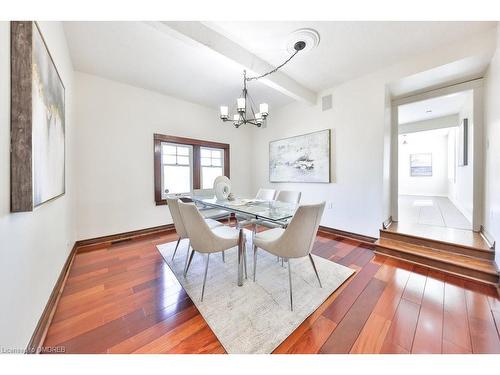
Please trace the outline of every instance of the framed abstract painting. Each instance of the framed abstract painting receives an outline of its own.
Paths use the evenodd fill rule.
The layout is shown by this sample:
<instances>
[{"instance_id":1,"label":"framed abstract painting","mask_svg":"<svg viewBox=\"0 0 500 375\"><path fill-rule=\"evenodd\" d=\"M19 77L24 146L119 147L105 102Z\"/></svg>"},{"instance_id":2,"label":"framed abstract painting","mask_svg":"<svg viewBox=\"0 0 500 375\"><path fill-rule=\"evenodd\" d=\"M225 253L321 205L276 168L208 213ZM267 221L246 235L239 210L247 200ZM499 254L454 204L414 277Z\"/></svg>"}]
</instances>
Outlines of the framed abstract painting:
<instances>
[{"instance_id":1,"label":"framed abstract painting","mask_svg":"<svg viewBox=\"0 0 500 375\"><path fill-rule=\"evenodd\" d=\"M31 211L35 207L63 195L65 191L65 88L37 22L29 21L16 21L11 23L11 188L11 212Z\"/></svg>"},{"instance_id":2,"label":"framed abstract painting","mask_svg":"<svg viewBox=\"0 0 500 375\"><path fill-rule=\"evenodd\" d=\"M320 131L270 142L269 147L269 170L270 182L296 182L319 183L331 183L331 129Z\"/></svg>"}]
</instances>

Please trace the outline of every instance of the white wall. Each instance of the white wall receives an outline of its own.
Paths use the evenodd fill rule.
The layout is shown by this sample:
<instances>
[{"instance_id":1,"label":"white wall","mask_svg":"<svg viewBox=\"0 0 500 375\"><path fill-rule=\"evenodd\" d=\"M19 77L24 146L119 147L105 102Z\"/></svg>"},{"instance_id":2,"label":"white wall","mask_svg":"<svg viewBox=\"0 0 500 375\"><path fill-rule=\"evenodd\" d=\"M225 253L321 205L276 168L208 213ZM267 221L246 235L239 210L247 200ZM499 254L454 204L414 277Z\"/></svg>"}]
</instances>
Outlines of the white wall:
<instances>
[{"instance_id":1,"label":"white wall","mask_svg":"<svg viewBox=\"0 0 500 375\"><path fill-rule=\"evenodd\" d=\"M10 26L8 22L0 22L0 44L1 48L0 61L0 92L0 283L0 309L2 313L0 321L0 346L25 349L41 315L74 242L74 186L72 182L74 174L73 156L74 144L74 125L72 120L73 92L73 71L61 22L40 22L41 29L66 88L66 195L45 204L28 213L10 213L10 77Z\"/></svg>"},{"instance_id":2,"label":"white wall","mask_svg":"<svg viewBox=\"0 0 500 375\"><path fill-rule=\"evenodd\" d=\"M448 195L448 137L444 134L442 130L436 130L407 134L406 137L407 144L402 144L403 140L403 136L399 135L399 156L398 160L399 168L398 174L399 182L399 186L398 191L400 195L442 196L445 197ZM411 176L410 169L410 155L419 153L432 153L432 176Z\"/></svg>"},{"instance_id":3,"label":"white wall","mask_svg":"<svg viewBox=\"0 0 500 375\"><path fill-rule=\"evenodd\" d=\"M155 206L154 196L153 134L158 133L221 142L230 144L230 173L234 191L238 194L251 195L251 162L255 152L251 147L251 132L256 131L247 127L236 129L230 124L221 122L216 110L143 89L86 74L75 72L76 107L77 167L78 173L76 182L78 187L77 208L78 239L85 239L172 223L167 206Z\"/></svg>"},{"instance_id":4,"label":"white wall","mask_svg":"<svg viewBox=\"0 0 500 375\"><path fill-rule=\"evenodd\" d=\"M311 106L301 103L293 103L273 112L269 117L269 127L255 132L255 149L262 152L255 152L255 188L271 186L278 189L302 190L302 202L306 203L324 200L333 204L333 208L325 210L321 224L338 229L375 236L382 221L382 169L383 147L383 123L385 90L376 78L368 78L353 81L337 87L331 92L333 96L333 109L323 112L320 106ZM268 177L269 169L268 145L269 141L328 128L332 128L332 169L333 183L327 184L287 183L271 184ZM377 118L370 117L376 113Z\"/></svg>"},{"instance_id":5,"label":"white wall","mask_svg":"<svg viewBox=\"0 0 500 375\"><path fill-rule=\"evenodd\" d=\"M499 104L500 92L500 27L497 31L497 49L489 67L486 78L485 99L485 123L486 153L485 164L484 223L486 229L494 238L497 242L496 257L496 263L500 267L500 226L500 108Z\"/></svg>"},{"instance_id":6,"label":"white wall","mask_svg":"<svg viewBox=\"0 0 500 375\"><path fill-rule=\"evenodd\" d=\"M459 144L458 128L456 129L455 142L455 181L450 181L448 197L470 222L472 222L473 204L473 148L474 142L473 138L474 132L473 103L473 94L471 89L466 95L466 100L459 113L458 119L460 124L466 117L468 120L468 162L467 166L458 166L458 148L463 146Z\"/></svg>"}]
</instances>

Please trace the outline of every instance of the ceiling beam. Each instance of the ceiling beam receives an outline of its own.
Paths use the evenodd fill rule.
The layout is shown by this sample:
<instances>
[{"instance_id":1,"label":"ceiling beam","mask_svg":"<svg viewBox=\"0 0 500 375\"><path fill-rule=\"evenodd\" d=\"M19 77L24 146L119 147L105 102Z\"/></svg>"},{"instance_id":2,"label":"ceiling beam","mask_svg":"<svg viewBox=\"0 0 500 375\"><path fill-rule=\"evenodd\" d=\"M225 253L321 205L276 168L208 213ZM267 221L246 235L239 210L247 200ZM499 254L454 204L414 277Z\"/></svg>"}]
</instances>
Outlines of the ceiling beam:
<instances>
[{"instance_id":1,"label":"ceiling beam","mask_svg":"<svg viewBox=\"0 0 500 375\"><path fill-rule=\"evenodd\" d=\"M217 53L222 55L236 63L253 75L260 75L275 68L257 56L248 51L238 44L200 22L194 21L159 21L155 22L145 22L159 30L193 45L201 45ZM317 97L317 93L303 86L282 72L278 71L258 81L296 100L302 101L311 104L316 104Z\"/></svg>"}]
</instances>

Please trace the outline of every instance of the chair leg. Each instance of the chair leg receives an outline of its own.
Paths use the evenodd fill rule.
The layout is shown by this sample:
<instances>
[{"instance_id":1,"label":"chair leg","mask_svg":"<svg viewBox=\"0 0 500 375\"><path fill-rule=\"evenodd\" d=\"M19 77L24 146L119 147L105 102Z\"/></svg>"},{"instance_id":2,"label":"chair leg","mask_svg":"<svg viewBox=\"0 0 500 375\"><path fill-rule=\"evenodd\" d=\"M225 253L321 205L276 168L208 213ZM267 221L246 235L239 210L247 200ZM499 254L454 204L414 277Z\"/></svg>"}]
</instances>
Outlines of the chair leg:
<instances>
[{"instance_id":1,"label":"chair leg","mask_svg":"<svg viewBox=\"0 0 500 375\"><path fill-rule=\"evenodd\" d=\"M184 277L186 277L188 271L194 255L195 251L196 250L192 249L186 268L184 272Z\"/></svg>"},{"instance_id":2,"label":"chair leg","mask_svg":"<svg viewBox=\"0 0 500 375\"><path fill-rule=\"evenodd\" d=\"M247 268L247 259L246 246L246 242L244 242L243 246L243 260L245 276L245 279L248 279Z\"/></svg>"},{"instance_id":3,"label":"chair leg","mask_svg":"<svg viewBox=\"0 0 500 375\"><path fill-rule=\"evenodd\" d=\"M293 299L292 286L291 269L290 259L288 259L288 263L289 279L290 298L290 308L292 312L293 310Z\"/></svg>"},{"instance_id":4,"label":"chair leg","mask_svg":"<svg viewBox=\"0 0 500 375\"><path fill-rule=\"evenodd\" d=\"M320 288L322 288L322 284L316 267L315 264L315 263L311 254L309 254L309 258L310 260L315 273L320 286Z\"/></svg>"},{"instance_id":5,"label":"chair leg","mask_svg":"<svg viewBox=\"0 0 500 375\"><path fill-rule=\"evenodd\" d=\"M190 253L190 248L191 244L190 246L191 241L189 239L186 255L184 267L184 274L185 276L188 261Z\"/></svg>"},{"instance_id":6,"label":"chair leg","mask_svg":"<svg viewBox=\"0 0 500 375\"><path fill-rule=\"evenodd\" d=\"M222 260L225 264L225 252L223 251L221 252L222 256Z\"/></svg>"},{"instance_id":7,"label":"chair leg","mask_svg":"<svg viewBox=\"0 0 500 375\"><path fill-rule=\"evenodd\" d=\"M284 267L284 259L282 256L281 261L281 266Z\"/></svg>"},{"instance_id":8,"label":"chair leg","mask_svg":"<svg viewBox=\"0 0 500 375\"><path fill-rule=\"evenodd\" d=\"M253 269L253 280L255 283L256 279L256 275L257 257L257 246L255 245L253 245L253 262L254 260Z\"/></svg>"},{"instance_id":9,"label":"chair leg","mask_svg":"<svg viewBox=\"0 0 500 375\"><path fill-rule=\"evenodd\" d=\"M280 260L280 257L278 255L277 257L277 262L281 261Z\"/></svg>"},{"instance_id":10,"label":"chair leg","mask_svg":"<svg viewBox=\"0 0 500 375\"><path fill-rule=\"evenodd\" d=\"M209 262L210 253L207 254L206 263L204 277L203 284L202 288L201 301L203 301L205 287L207 275L208 270Z\"/></svg>"},{"instance_id":11,"label":"chair leg","mask_svg":"<svg viewBox=\"0 0 500 375\"><path fill-rule=\"evenodd\" d=\"M257 231L257 224L254 223L253 225L252 232L252 245Z\"/></svg>"},{"instance_id":12,"label":"chair leg","mask_svg":"<svg viewBox=\"0 0 500 375\"><path fill-rule=\"evenodd\" d=\"M172 257L171 261L173 261L177 251L179 244L181 240L181 239L179 236L177 243L173 254Z\"/></svg>"}]
</instances>

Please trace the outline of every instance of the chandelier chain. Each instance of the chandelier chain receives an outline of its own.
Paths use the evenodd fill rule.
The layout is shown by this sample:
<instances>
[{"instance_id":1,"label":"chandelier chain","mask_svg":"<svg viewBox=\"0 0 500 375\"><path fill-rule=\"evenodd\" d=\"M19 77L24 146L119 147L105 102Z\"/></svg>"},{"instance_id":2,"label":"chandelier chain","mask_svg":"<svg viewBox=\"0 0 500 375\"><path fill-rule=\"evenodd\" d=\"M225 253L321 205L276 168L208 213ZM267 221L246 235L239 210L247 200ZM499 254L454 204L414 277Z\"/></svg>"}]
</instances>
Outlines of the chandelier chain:
<instances>
[{"instance_id":1,"label":"chandelier chain","mask_svg":"<svg viewBox=\"0 0 500 375\"><path fill-rule=\"evenodd\" d=\"M271 74L276 72L290 61L300 50L295 50L295 51L288 59L278 66L272 70L259 76L250 77L246 77L245 80L248 81L257 80L267 76Z\"/></svg>"}]
</instances>

